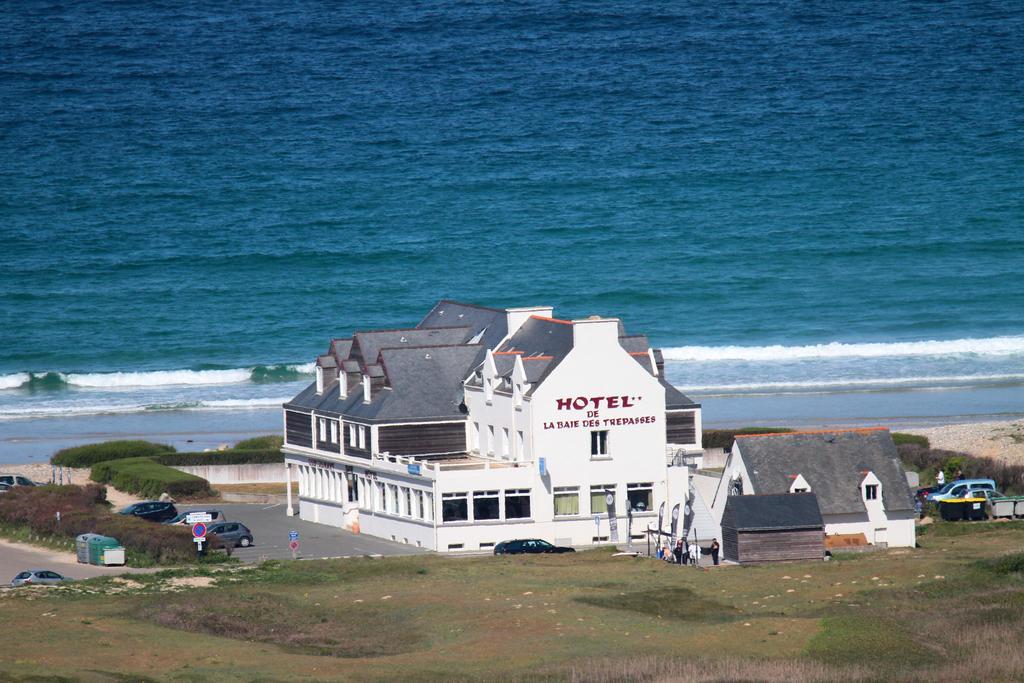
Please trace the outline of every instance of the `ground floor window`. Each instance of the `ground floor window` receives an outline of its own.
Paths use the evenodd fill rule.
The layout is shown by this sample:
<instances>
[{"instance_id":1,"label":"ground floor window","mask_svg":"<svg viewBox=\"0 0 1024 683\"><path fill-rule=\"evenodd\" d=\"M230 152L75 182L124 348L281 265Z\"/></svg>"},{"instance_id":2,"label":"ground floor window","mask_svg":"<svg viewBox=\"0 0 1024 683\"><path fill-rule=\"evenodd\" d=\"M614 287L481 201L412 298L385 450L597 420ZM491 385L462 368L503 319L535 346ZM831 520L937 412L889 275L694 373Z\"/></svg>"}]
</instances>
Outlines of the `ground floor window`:
<instances>
[{"instance_id":1,"label":"ground floor window","mask_svg":"<svg viewBox=\"0 0 1024 683\"><path fill-rule=\"evenodd\" d=\"M499 492L495 490L493 491L475 491L473 495L473 506L474 520L485 520L500 519L499 500Z\"/></svg>"},{"instance_id":2,"label":"ground floor window","mask_svg":"<svg viewBox=\"0 0 1024 683\"><path fill-rule=\"evenodd\" d=\"M643 512L653 510L653 483L648 482L646 483L637 483L627 484L627 494L629 509L635 512Z\"/></svg>"},{"instance_id":3,"label":"ground floor window","mask_svg":"<svg viewBox=\"0 0 1024 683\"><path fill-rule=\"evenodd\" d=\"M374 502L374 509L380 511L385 511L385 484L382 482L376 482L376 498Z\"/></svg>"},{"instance_id":4,"label":"ground floor window","mask_svg":"<svg viewBox=\"0 0 1024 683\"><path fill-rule=\"evenodd\" d=\"M608 512L608 502L607 498L610 494L614 505L614 492L615 488L614 484L605 484L601 485L591 485L591 514L598 514Z\"/></svg>"},{"instance_id":5,"label":"ground floor window","mask_svg":"<svg viewBox=\"0 0 1024 683\"><path fill-rule=\"evenodd\" d=\"M414 509L412 504L411 491L408 487L402 487L402 493L403 507L401 513L406 516L414 516Z\"/></svg>"},{"instance_id":6,"label":"ground floor window","mask_svg":"<svg viewBox=\"0 0 1024 683\"><path fill-rule=\"evenodd\" d=\"M423 519L427 521L434 521L434 511L433 494L429 492L424 492L424 511L425 513Z\"/></svg>"},{"instance_id":7,"label":"ground floor window","mask_svg":"<svg viewBox=\"0 0 1024 683\"><path fill-rule=\"evenodd\" d=\"M347 474L346 479L348 492L347 494L348 502L359 502L361 498L361 491L359 486L358 486L356 477L351 474Z\"/></svg>"},{"instance_id":8,"label":"ground floor window","mask_svg":"<svg viewBox=\"0 0 1024 683\"><path fill-rule=\"evenodd\" d=\"M505 519L514 519L529 518L531 515L531 510L530 489L514 489L505 491Z\"/></svg>"},{"instance_id":9,"label":"ground floor window","mask_svg":"<svg viewBox=\"0 0 1024 683\"><path fill-rule=\"evenodd\" d=\"M387 487L387 511L393 514L399 514L399 506L398 485L388 484Z\"/></svg>"},{"instance_id":10,"label":"ground floor window","mask_svg":"<svg viewBox=\"0 0 1024 683\"><path fill-rule=\"evenodd\" d=\"M579 486L554 487L554 516L574 516L579 514Z\"/></svg>"},{"instance_id":11,"label":"ground floor window","mask_svg":"<svg viewBox=\"0 0 1024 683\"><path fill-rule=\"evenodd\" d=\"M457 493L446 493L442 495L442 521L447 522L468 520L468 494L465 492Z\"/></svg>"}]
</instances>

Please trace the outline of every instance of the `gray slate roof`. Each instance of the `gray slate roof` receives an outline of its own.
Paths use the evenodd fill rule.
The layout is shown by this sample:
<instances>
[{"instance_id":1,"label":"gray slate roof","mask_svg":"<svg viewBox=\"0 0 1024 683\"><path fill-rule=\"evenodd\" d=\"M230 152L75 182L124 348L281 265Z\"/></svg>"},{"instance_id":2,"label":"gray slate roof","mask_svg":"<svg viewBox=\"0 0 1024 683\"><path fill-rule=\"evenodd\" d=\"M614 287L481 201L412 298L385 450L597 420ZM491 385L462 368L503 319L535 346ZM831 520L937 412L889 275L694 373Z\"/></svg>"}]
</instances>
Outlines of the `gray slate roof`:
<instances>
[{"instance_id":1,"label":"gray slate roof","mask_svg":"<svg viewBox=\"0 0 1024 683\"><path fill-rule=\"evenodd\" d=\"M416 327L421 328L430 328L464 326L471 328L467 339L493 349L507 334L507 313L503 310L446 300L440 300Z\"/></svg>"},{"instance_id":2,"label":"gray slate roof","mask_svg":"<svg viewBox=\"0 0 1024 683\"><path fill-rule=\"evenodd\" d=\"M317 395L314 382L286 405L336 414L367 422L385 421L390 422L439 419L462 419L462 380L481 359L485 351L481 345L454 345L442 347L414 347L381 350L381 360L389 382L389 387L379 390L370 403L364 403L361 384L351 389L348 398L340 399L337 381L326 384L322 395Z\"/></svg>"},{"instance_id":3,"label":"gray slate roof","mask_svg":"<svg viewBox=\"0 0 1024 683\"><path fill-rule=\"evenodd\" d=\"M784 494L749 495L731 495L727 500L722 520L722 527L746 531L754 531L812 529L823 529L823 521L817 498L814 493L802 493L796 494L786 493Z\"/></svg>"},{"instance_id":4,"label":"gray slate roof","mask_svg":"<svg viewBox=\"0 0 1024 683\"><path fill-rule=\"evenodd\" d=\"M455 327L424 329L415 328L358 332L354 335L353 352L357 346L364 368L376 364L380 350L387 348L429 346L445 346L465 343L471 336L471 327Z\"/></svg>"},{"instance_id":5,"label":"gray slate roof","mask_svg":"<svg viewBox=\"0 0 1024 683\"><path fill-rule=\"evenodd\" d=\"M887 429L814 432L737 437L736 444L748 471L754 492L771 494L788 492L796 475L802 475L818 498L820 509L825 514L859 513L866 510L859 487L867 470L873 472L881 482L883 505L888 512L913 510L913 500L896 448Z\"/></svg>"}]
</instances>

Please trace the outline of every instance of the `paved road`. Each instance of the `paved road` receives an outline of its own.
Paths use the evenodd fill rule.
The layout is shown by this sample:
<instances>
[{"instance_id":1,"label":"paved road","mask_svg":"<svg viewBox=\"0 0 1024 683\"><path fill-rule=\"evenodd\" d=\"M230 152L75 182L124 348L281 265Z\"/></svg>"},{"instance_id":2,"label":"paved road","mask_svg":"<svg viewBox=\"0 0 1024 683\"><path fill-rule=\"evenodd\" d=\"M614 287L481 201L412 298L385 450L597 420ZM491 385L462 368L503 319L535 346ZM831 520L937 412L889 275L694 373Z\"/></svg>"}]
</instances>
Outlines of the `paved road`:
<instances>
[{"instance_id":1,"label":"paved road","mask_svg":"<svg viewBox=\"0 0 1024 683\"><path fill-rule=\"evenodd\" d=\"M176 505L179 511L198 509L220 509L228 521L240 521L252 530L255 542L252 548L236 548L235 555L244 562L256 562L266 559L290 559L292 555L289 546L289 530L297 530L300 535L299 556L303 558L330 558L337 557L422 554L429 551L367 535L358 535L335 527L304 521L297 516L287 517L284 504L269 505L249 504L213 504L200 506Z\"/></svg>"},{"instance_id":2,"label":"paved road","mask_svg":"<svg viewBox=\"0 0 1024 683\"><path fill-rule=\"evenodd\" d=\"M74 579L93 578L91 577L137 572L152 572L156 569L140 569L124 567L104 567L79 564L74 554L35 548L27 545L0 541L0 586L6 585L16 574L29 569L48 569Z\"/></svg>"}]
</instances>

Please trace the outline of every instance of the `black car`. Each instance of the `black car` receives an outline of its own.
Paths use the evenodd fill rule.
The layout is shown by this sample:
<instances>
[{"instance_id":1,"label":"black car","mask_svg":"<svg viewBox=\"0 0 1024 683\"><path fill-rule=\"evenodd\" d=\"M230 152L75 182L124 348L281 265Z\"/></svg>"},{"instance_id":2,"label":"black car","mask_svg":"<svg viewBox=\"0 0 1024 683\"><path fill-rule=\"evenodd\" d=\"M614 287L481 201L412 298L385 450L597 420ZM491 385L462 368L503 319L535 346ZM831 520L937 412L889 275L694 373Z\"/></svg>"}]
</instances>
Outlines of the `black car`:
<instances>
[{"instance_id":1,"label":"black car","mask_svg":"<svg viewBox=\"0 0 1024 683\"><path fill-rule=\"evenodd\" d=\"M574 548L555 546L548 542L540 539L519 539L498 543L494 548L494 555L507 554L530 554L547 553L558 554L575 552Z\"/></svg>"},{"instance_id":2,"label":"black car","mask_svg":"<svg viewBox=\"0 0 1024 683\"><path fill-rule=\"evenodd\" d=\"M151 501L143 501L128 506L120 511L119 514L134 516L151 521L158 522L164 522L177 516L178 512L173 504L169 502Z\"/></svg>"}]
</instances>

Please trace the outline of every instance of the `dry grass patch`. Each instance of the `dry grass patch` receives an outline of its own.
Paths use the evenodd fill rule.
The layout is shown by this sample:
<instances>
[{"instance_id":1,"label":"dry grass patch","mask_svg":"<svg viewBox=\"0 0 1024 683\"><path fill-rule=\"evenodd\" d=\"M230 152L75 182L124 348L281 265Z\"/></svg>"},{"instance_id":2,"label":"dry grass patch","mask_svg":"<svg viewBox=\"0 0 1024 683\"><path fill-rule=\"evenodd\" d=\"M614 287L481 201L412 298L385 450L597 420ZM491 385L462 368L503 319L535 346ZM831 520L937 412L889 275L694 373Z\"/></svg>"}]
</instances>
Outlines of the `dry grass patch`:
<instances>
[{"instance_id":1,"label":"dry grass patch","mask_svg":"<svg viewBox=\"0 0 1024 683\"><path fill-rule=\"evenodd\" d=\"M134 612L134 617L175 629L246 641L273 644L293 653L345 657L370 657L411 652L424 639L411 625L411 617L407 610L368 606L352 609L325 608L319 604L303 604L286 596L261 593L244 594L234 593L205 593L201 602L191 596L162 597L158 600L151 600Z\"/></svg>"}]
</instances>

